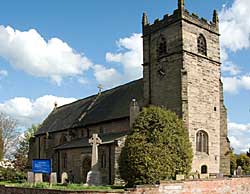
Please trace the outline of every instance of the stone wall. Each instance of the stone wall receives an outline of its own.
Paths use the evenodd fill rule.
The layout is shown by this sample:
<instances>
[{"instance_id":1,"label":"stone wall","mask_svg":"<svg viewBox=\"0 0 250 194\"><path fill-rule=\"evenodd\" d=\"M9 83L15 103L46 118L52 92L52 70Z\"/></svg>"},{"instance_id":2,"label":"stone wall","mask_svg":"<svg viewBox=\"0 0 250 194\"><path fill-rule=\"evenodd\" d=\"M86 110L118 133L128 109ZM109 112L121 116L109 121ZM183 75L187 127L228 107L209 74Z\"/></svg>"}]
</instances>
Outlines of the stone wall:
<instances>
[{"instance_id":1,"label":"stone wall","mask_svg":"<svg viewBox=\"0 0 250 194\"><path fill-rule=\"evenodd\" d=\"M32 194L84 194L105 194L109 193L118 194L173 194L231 194L235 193L240 194L250 194L250 176L245 178L220 179L208 180L193 181L173 182L161 182L161 184L157 186L139 186L134 189L129 189L123 192L109 192L101 191L103 192L91 191L60 191L56 190L34 189L25 189L21 188L9 187L0 186L0 194Z\"/></svg>"},{"instance_id":2,"label":"stone wall","mask_svg":"<svg viewBox=\"0 0 250 194\"><path fill-rule=\"evenodd\" d=\"M185 80L182 82L184 90L187 96L182 96L187 98L186 110L183 109L186 124L188 127L190 139L193 148L194 154L192 169L193 172L197 171L201 173L201 166L206 165L209 173L220 173L220 118L220 59L219 38L218 34L210 31L201 25L196 25L192 22L198 22L197 21L190 18L185 18L191 20L191 21L182 20L183 53L184 51L183 60L183 70L187 73ZM196 151L196 141L197 143L196 134L200 131L205 131L208 135L209 144L208 147L208 153ZM201 33L206 38L207 54L205 55L198 53L197 40Z\"/></svg>"},{"instance_id":3,"label":"stone wall","mask_svg":"<svg viewBox=\"0 0 250 194\"><path fill-rule=\"evenodd\" d=\"M147 26L146 33L144 30L143 39L143 60L144 66L143 70L144 92L144 101L145 105L151 104L159 106L163 106L174 112L181 117L182 116L181 103L181 79L182 57L182 39L181 22L177 20L175 23L163 24L164 28L156 30L157 26L161 26L161 24L157 22L151 26ZM162 39L166 41L166 48L164 54L159 54L159 46L161 43Z\"/></svg>"},{"instance_id":4,"label":"stone wall","mask_svg":"<svg viewBox=\"0 0 250 194\"><path fill-rule=\"evenodd\" d=\"M194 157L192 168L193 172L201 172L201 167L206 165L209 173L217 173L221 172L228 175L229 170L227 153L228 151L227 132L226 119L226 113L223 102L220 98L223 93L221 89L220 80L221 72L219 34L218 23L214 18L213 22L209 22L202 18L183 10L177 9L171 16L165 15L162 20L157 20L152 24L148 24L144 14L143 33L143 69L144 95L145 105L151 104L165 107L174 112L182 118L188 130L193 149ZM196 152L196 135L198 131L204 131L208 136L209 145L208 146L208 152ZM202 34L206 41L206 54L199 54L197 45L198 37ZM163 44L165 49L161 52Z\"/></svg>"},{"instance_id":5,"label":"stone wall","mask_svg":"<svg viewBox=\"0 0 250 194\"><path fill-rule=\"evenodd\" d=\"M250 193L250 178L235 178L231 179L216 180L198 181L190 181L177 183L173 184L169 183L162 183L159 188L159 192L157 193L180 194L230 194L234 193L241 194L246 194Z\"/></svg>"},{"instance_id":6,"label":"stone wall","mask_svg":"<svg viewBox=\"0 0 250 194\"><path fill-rule=\"evenodd\" d=\"M224 174L225 175L230 175L230 143L228 138L227 137L228 132L227 127L227 110L224 104L223 89L223 85L221 81L220 94L220 102L221 100L220 107L221 118L220 121L221 125L220 134L220 156L220 172Z\"/></svg>"},{"instance_id":7,"label":"stone wall","mask_svg":"<svg viewBox=\"0 0 250 194\"><path fill-rule=\"evenodd\" d=\"M55 147L78 138L90 136L94 133L111 133L129 131L129 118L125 118L108 122L105 122L89 126L85 128L63 130L55 133L50 133L48 138L46 138L46 135L37 136L31 145L32 145L30 152L29 159L30 169L32 159L48 159L48 158L52 159L52 171L57 172L59 179L62 172L70 172L71 170L74 177L74 182L81 182L86 179L85 175L86 173L82 166L85 158L91 158L91 147L86 147L55 151ZM117 175L118 171L117 162L119 153L115 157L115 144L113 143L111 144L101 145L99 152L100 163L99 161L102 183L105 184L113 184ZM104 153L106 156L105 167L101 167L101 160ZM65 154L67 157L67 164L65 168L63 165L63 158ZM61 142L62 137L66 137L67 141ZM74 137L70 137L72 133L73 131Z\"/></svg>"}]
</instances>

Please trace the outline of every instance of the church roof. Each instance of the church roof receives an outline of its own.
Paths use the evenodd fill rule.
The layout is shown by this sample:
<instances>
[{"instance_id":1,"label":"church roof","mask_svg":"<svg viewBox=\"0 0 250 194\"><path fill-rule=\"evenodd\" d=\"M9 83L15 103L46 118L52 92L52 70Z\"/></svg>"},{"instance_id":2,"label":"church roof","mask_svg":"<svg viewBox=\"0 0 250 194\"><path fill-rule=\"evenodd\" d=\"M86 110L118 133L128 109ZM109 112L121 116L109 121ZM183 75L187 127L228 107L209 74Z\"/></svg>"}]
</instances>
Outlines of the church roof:
<instances>
[{"instance_id":1,"label":"church roof","mask_svg":"<svg viewBox=\"0 0 250 194\"><path fill-rule=\"evenodd\" d=\"M91 145L89 143L89 138L85 137L83 138L77 139L58 146L54 149L58 150L72 149L75 148L90 147ZM119 139L127 135L128 133L128 131L124 132L114 133L101 134L98 134L98 135L102 141L102 145L107 144L113 143L114 141Z\"/></svg>"},{"instance_id":2,"label":"church roof","mask_svg":"<svg viewBox=\"0 0 250 194\"><path fill-rule=\"evenodd\" d=\"M85 127L89 125L110 121L115 119L119 119L129 117L129 106L132 99L134 98L138 101L139 105L142 105L143 97L143 81L144 80L140 79L103 92L99 94L88 97L74 102L54 109L45 120L35 135L40 135L49 132L55 132L63 130L81 127Z\"/></svg>"}]
</instances>

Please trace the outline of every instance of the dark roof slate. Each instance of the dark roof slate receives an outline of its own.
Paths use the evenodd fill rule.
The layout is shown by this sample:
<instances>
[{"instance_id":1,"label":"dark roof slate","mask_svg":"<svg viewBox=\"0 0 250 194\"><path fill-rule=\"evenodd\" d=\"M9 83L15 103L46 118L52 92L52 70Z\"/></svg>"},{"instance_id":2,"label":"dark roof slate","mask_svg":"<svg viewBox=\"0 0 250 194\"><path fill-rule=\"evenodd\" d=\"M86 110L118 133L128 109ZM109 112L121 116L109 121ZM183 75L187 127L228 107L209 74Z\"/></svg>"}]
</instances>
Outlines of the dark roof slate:
<instances>
[{"instance_id":1,"label":"dark roof slate","mask_svg":"<svg viewBox=\"0 0 250 194\"><path fill-rule=\"evenodd\" d=\"M100 94L94 95L74 102L57 108L53 110L45 120L35 135L40 135L49 132L54 132L73 128L84 127L89 125L108 121L116 119L124 118L129 116L129 106L133 97L138 101L139 105L142 105L143 97L143 81L144 80L140 79L103 92Z\"/></svg>"}]
</instances>

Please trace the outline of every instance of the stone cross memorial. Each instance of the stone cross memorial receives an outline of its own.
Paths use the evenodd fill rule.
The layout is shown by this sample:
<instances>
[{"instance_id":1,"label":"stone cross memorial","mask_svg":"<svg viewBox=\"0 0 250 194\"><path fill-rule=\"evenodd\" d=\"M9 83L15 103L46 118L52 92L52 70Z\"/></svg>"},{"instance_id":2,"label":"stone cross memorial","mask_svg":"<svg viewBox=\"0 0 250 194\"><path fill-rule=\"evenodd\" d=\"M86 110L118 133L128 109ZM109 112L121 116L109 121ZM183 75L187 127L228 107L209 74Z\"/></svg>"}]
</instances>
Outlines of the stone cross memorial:
<instances>
[{"instance_id":1,"label":"stone cross memorial","mask_svg":"<svg viewBox=\"0 0 250 194\"><path fill-rule=\"evenodd\" d=\"M98 147L102 142L102 141L98 136L98 134L93 134L92 138L89 139L89 142L92 146L92 155L91 166L91 170L87 175L87 184L90 185L100 185L101 182L100 177L100 173L98 167Z\"/></svg>"}]
</instances>

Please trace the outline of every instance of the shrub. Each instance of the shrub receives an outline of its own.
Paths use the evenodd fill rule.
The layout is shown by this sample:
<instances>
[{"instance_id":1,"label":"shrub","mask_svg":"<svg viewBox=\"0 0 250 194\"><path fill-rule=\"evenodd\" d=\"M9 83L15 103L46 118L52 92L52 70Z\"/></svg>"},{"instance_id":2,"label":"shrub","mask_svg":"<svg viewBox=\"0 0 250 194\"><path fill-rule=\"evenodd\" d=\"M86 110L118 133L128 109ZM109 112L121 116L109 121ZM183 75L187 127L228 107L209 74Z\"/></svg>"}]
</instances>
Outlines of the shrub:
<instances>
[{"instance_id":1,"label":"shrub","mask_svg":"<svg viewBox=\"0 0 250 194\"><path fill-rule=\"evenodd\" d=\"M249 157L245 154L240 154L237 158L236 160L237 164L237 166L241 166L243 171L243 174L246 175L250 175L250 157Z\"/></svg>"},{"instance_id":2,"label":"shrub","mask_svg":"<svg viewBox=\"0 0 250 194\"><path fill-rule=\"evenodd\" d=\"M152 106L143 109L136 120L130 133L127 137L124 148L122 150L119 162L121 178L128 182L127 186L132 186L140 184L154 184L162 180L174 179L177 174L183 174L187 175L191 171L192 155L192 149L190 141L189 143L188 131L183 126L183 122L173 113L162 108Z\"/></svg>"},{"instance_id":3,"label":"shrub","mask_svg":"<svg viewBox=\"0 0 250 194\"><path fill-rule=\"evenodd\" d=\"M11 168L6 168L0 167L0 181L7 181L19 183L24 182L26 179L26 174L24 172L16 171L15 169Z\"/></svg>"}]
</instances>

